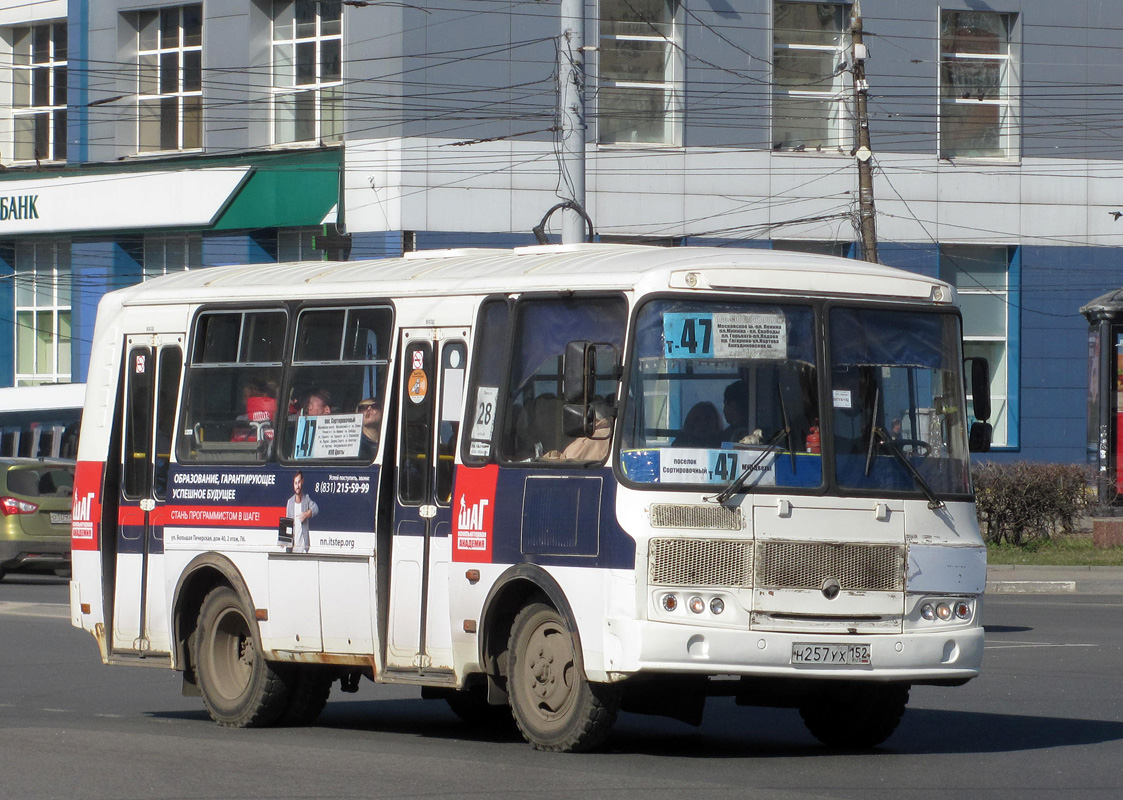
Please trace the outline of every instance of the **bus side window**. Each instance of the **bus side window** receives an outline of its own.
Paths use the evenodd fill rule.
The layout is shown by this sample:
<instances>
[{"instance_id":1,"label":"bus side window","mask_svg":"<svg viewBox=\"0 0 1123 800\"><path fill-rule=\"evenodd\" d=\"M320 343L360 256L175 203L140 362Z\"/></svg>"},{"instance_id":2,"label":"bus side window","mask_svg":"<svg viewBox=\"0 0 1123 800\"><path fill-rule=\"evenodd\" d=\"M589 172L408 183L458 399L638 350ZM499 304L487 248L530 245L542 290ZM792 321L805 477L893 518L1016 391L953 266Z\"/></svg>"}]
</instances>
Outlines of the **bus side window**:
<instances>
[{"instance_id":1,"label":"bus side window","mask_svg":"<svg viewBox=\"0 0 1123 800\"><path fill-rule=\"evenodd\" d=\"M288 315L282 310L203 312L196 321L191 355L184 391L182 422L177 452L178 461L182 463L261 463L267 460L272 448L277 388L282 378L282 356Z\"/></svg>"},{"instance_id":2,"label":"bus side window","mask_svg":"<svg viewBox=\"0 0 1123 800\"><path fill-rule=\"evenodd\" d=\"M564 433L562 419L564 404L562 386L564 358L567 343L576 339L613 344L617 353L622 352L628 308L623 297L578 295L571 297L522 297L515 306L514 331L506 404L507 409L522 411L508 416L501 444L501 454L508 461L604 460L608 447L593 448L598 457L584 457L588 450L577 448L568 451L577 455L569 456L566 450L574 441ZM617 381L614 377L598 380L596 401L608 418L617 395ZM600 426L606 440L610 434L611 424ZM613 376L613 370L600 369Z\"/></svg>"},{"instance_id":3,"label":"bus side window","mask_svg":"<svg viewBox=\"0 0 1123 800\"><path fill-rule=\"evenodd\" d=\"M465 464L477 466L491 462L494 458L500 415L499 398L509 357L510 304L506 297L488 298L481 304L473 353L473 369L468 391L466 435L463 439L461 458ZM519 426L525 418L524 409L517 405L507 410L508 425Z\"/></svg>"},{"instance_id":4,"label":"bus side window","mask_svg":"<svg viewBox=\"0 0 1123 800\"><path fill-rule=\"evenodd\" d=\"M451 501L454 475L454 450L460 427L463 398L466 351L463 342L449 342L441 349L441 387L437 436L436 467L436 497L439 503L446 504Z\"/></svg>"},{"instance_id":5,"label":"bus side window","mask_svg":"<svg viewBox=\"0 0 1123 800\"><path fill-rule=\"evenodd\" d=\"M281 410L285 418L284 458L293 460L372 461L381 433L364 429L364 424L381 426L385 399L393 314L389 307L305 308L298 315L288 394ZM355 449L340 455L324 453L316 446L315 427L307 417L333 416L333 426L353 429ZM368 406L378 410L373 415L363 413Z\"/></svg>"}]
</instances>

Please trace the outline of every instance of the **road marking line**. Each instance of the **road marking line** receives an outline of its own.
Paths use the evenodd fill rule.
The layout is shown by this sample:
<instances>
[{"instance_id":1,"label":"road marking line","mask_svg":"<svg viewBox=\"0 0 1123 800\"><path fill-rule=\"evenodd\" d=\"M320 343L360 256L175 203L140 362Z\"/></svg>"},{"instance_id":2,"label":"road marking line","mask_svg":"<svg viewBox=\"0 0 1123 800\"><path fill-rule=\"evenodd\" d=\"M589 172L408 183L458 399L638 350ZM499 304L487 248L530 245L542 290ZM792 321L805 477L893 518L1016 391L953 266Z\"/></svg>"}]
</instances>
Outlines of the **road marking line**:
<instances>
[{"instance_id":1,"label":"road marking line","mask_svg":"<svg viewBox=\"0 0 1123 800\"><path fill-rule=\"evenodd\" d=\"M1043 643L1021 642L1009 642L1011 643L993 644L989 644L985 645L985 649L1012 649L1042 647L1077 647L1090 648L1099 647L1100 645L1092 643Z\"/></svg>"}]
</instances>

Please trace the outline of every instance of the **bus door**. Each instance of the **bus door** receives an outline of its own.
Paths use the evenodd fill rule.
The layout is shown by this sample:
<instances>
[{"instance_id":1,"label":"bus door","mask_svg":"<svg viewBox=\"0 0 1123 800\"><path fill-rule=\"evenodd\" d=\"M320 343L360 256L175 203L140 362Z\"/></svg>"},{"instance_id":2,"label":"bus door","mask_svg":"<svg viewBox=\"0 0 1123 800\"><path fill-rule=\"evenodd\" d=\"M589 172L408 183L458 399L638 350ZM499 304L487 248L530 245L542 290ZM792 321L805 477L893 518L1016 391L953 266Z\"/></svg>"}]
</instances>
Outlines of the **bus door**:
<instances>
[{"instance_id":1,"label":"bus door","mask_svg":"<svg viewBox=\"0 0 1123 800\"><path fill-rule=\"evenodd\" d=\"M432 328L403 330L400 350L398 452L391 560L387 666L394 669L452 670L451 632L448 579L451 556L451 504L455 445L460 426L466 373L467 329Z\"/></svg>"},{"instance_id":2,"label":"bus door","mask_svg":"<svg viewBox=\"0 0 1123 800\"><path fill-rule=\"evenodd\" d=\"M126 337L125 348L123 422L112 633L112 650L141 654L171 652L163 581L150 575L152 556L163 554L164 507L167 494L168 473L183 359L183 335L151 335Z\"/></svg>"}]
</instances>

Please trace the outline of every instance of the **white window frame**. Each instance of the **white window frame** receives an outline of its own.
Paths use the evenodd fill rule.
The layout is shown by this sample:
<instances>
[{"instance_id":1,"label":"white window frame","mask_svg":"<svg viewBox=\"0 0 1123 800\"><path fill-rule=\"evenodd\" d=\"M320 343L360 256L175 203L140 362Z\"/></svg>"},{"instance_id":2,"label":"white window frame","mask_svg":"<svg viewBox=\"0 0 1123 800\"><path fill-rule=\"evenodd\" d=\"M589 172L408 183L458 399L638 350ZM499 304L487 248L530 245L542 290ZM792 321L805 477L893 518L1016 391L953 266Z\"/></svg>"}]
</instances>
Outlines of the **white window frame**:
<instances>
[{"instance_id":1,"label":"white window frame","mask_svg":"<svg viewBox=\"0 0 1123 800\"><path fill-rule=\"evenodd\" d=\"M344 14L341 5L339 20L326 20L321 12L324 4L318 0L274 0L270 9L271 27L271 118L272 141L276 144L300 142L337 142L342 140L344 119L342 36ZM296 103L299 95L311 94L313 118L310 135L299 135L299 112L293 109L291 120L283 120L281 107L284 102ZM310 46L314 48L314 80L298 83L298 49ZM314 32L299 32L295 19L296 6L303 2L312 2L315 6ZM324 48L334 44L339 54L339 74L337 78L324 79ZM279 30L278 19L281 9L286 7L291 15L287 31ZM283 132L281 125L291 126L291 136ZM290 55L287 64L283 54L287 48Z\"/></svg>"},{"instance_id":2,"label":"white window frame","mask_svg":"<svg viewBox=\"0 0 1123 800\"><path fill-rule=\"evenodd\" d=\"M67 93L66 78L68 71L67 20L35 21L29 25L14 26L10 30L12 49L12 154L14 162L64 162L66 158L67 134ZM39 138L37 129L44 117L46 121L46 152L39 152ZM45 30L47 39L45 52L37 53L34 41L37 33ZM37 102L35 95L37 83L45 86L46 102ZM30 138L24 143L20 127L30 124ZM22 52L21 40L26 41L27 49ZM59 50L61 36L61 58Z\"/></svg>"},{"instance_id":3,"label":"white window frame","mask_svg":"<svg viewBox=\"0 0 1123 800\"><path fill-rule=\"evenodd\" d=\"M137 86L137 151L145 153L201 150L203 145L202 39L203 35L202 4L194 3L136 12ZM200 27L198 43L187 44L184 23L185 10L199 8ZM178 13L177 34L175 41L165 40L162 22L163 14ZM166 142L164 136L166 107L170 102L175 106L175 142ZM190 87L187 60L198 57L198 88ZM175 89L165 89L166 60L175 60ZM147 24L155 25L155 47L149 46L145 39L144 29ZM154 126L158 144L146 144L148 126Z\"/></svg>"},{"instance_id":4,"label":"white window frame","mask_svg":"<svg viewBox=\"0 0 1123 800\"><path fill-rule=\"evenodd\" d=\"M1000 448L1015 445L1016 439L1011 427L1011 378L1014 373L1013 357L1014 351L1011 335L1011 276L1015 257L1014 248L1003 245L986 245L940 244L941 278L945 280L951 277L942 262L947 258L956 273L956 293L961 299L973 296L988 296L1003 301L1002 334L975 334L966 332L971 321L965 317L963 339L965 355L970 356L971 345L1002 345L1002 369L990 359L992 413L988 421L993 427L992 446ZM1001 252L1005 255L1004 281L1001 286L984 286L971 277L971 251L979 252L984 249L993 251L996 256ZM962 274L965 280L957 279ZM968 412L972 409L969 401Z\"/></svg>"},{"instance_id":5,"label":"white window frame","mask_svg":"<svg viewBox=\"0 0 1123 800\"><path fill-rule=\"evenodd\" d=\"M848 155L854 143L853 81L850 69L834 71L829 90L821 90L780 88L775 79L775 68L773 63L773 84L770 123L772 150L791 152L844 152ZM826 116L827 129L825 141L785 141L777 124L778 100L803 100L823 103L828 110ZM833 54L836 65L849 60L850 39L848 23L839 32L838 45L780 42L778 35L778 5L825 5L839 7L843 12L843 19L849 20L850 3L834 2L819 2L805 3L798 0L773 0L771 8L772 18L772 56L775 64L777 51Z\"/></svg>"},{"instance_id":6,"label":"white window frame","mask_svg":"<svg viewBox=\"0 0 1123 800\"><path fill-rule=\"evenodd\" d=\"M71 351L73 335L71 308L71 278L69 241L44 239L15 242L15 292L14 305L15 385L26 386L48 383L69 383L72 379ZM21 345L30 347L30 365L21 356ZM63 318L70 333L63 336Z\"/></svg>"},{"instance_id":7,"label":"white window frame","mask_svg":"<svg viewBox=\"0 0 1123 800\"><path fill-rule=\"evenodd\" d=\"M609 21L605 16L607 4L616 0L600 0L598 11L598 35L599 45L597 93L597 142L603 146L680 146L682 142L683 115L682 62L682 43L683 27L681 19L682 7L680 0L671 0L669 19L661 24L669 27L669 35L663 34L653 25L649 33L612 33L608 28ZM646 92L663 91L665 113L663 123L663 135L657 140L608 138L604 120L611 118L611 112L602 106L601 95L605 90ZM605 52L612 50L614 42L633 42L663 46L665 54L664 77L662 81L638 81L616 80L606 77L602 68Z\"/></svg>"},{"instance_id":8,"label":"white window frame","mask_svg":"<svg viewBox=\"0 0 1123 800\"><path fill-rule=\"evenodd\" d=\"M142 266L143 275L141 279L146 280L177 272L200 268L202 264L202 240L200 234L186 234L182 235L145 235L143 243Z\"/></svg>"},{"instance_id":9,"label":"white window frame","mask_svg":"<svg viewBox=\"0 0 1123 800\"><path fill-rule=\"evenodd\" d=\"M1016 43L1017 14L989 11L969 11L941 9L938 19L938 34L940 46L938 113L938 137L939 157L946 160L975 159L1012 161L1018 158L1020 149L1018 107L1020 80L1018 73L1018 50ZM944 141L949 127L946 110L952 107L977 108L981 106L998 108L999 113L998 152L973 154L951 151ZM994 17L1001 21L1006 32L1005 52L996 54L945 50L943 34L946 16L952 14L978 14ZM953 64L971 62L994 62L1000 65L1000 78L997 97L978 98L974 97L944 97L947 92L946 68Z\"/></svg>"}]
</instances>

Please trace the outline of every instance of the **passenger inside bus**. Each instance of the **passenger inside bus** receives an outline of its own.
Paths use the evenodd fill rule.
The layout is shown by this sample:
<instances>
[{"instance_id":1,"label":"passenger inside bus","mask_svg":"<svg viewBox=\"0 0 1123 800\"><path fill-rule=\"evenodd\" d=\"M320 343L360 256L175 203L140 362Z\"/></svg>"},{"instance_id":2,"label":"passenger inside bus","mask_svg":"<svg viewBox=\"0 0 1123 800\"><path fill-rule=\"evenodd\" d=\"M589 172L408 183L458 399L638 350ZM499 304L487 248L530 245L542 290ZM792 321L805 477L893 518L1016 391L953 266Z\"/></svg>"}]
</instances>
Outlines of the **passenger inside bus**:
<instances>
[{"instance_id":1,"label":"passenger inside bus","mask_svg":"<svg viewBox=\"0 0 1123 800\"><path fill-rule=\"evenodd\" d=\"M277 402L276 398L277 390L276 382L260 377L249 378L243 389L245 413L238 416L237 422L247 424L232 428L231 441L261 441L272 438Z\"/></svg>"},{"instance_id":2,"label":"passenger inside bus","mask_svg":"<svg viewBox=\"0 0 1123 800\"><path fill-rule=\"evenodd\" d=\"M380 438L383 414L381 407L375 398L366 398L357 405L356 412L362 414L362 438L360 444L360 456L368 460L372 458L377 451Z\"/></svg>"},{"instance_id":3,"label":"passenger inside bus","mask_svg":"<svg viewBox=\"0 0 1123 800\"><path fill-rule=\"evenodd\" d=\"M319 387L315 387L308 393L304 406L304 415L309 416L319 416L332 414L332 397L329 391Z\"/></svg>"},{"instance_id":4,"label":"passenger inside bus","mask_svg":"<svg viewBox=\"0 0 1123 800\"><path fill-rule=\"evenodd\" d=\"M744 380L737 380L727 386L724 393L723 413L728 425L721 434L722 441L731 442L739 442L749 434L748 419L749 389Z\"/></svg>"},{"instance_id":5,"label":"passenger inside bus","mask_svg":"<svg viewBox=\"0 0 1123 800\"><path fill-rule=\"evenodd\" d=\"M603 462L609 453L612 430L609 406L603 401L593 403L595 419L593 435L589 437L578 437L572 440L560 451L552 450L542 455L542 460L553 461L563 461Z\"/></svg>"},{"instance_id":6,"label":"passenger inside bus","mask_svg":"<svg viewBox=\"0 0 1123 800\"><path fill-rule=\"evenodd\" d=\"M700 401L691 408L683 421L680 435L671 443L675 447L712 448L720 447L723 435L720 415L714 403L707 401Z\"/></svg>"}]
</instances>

